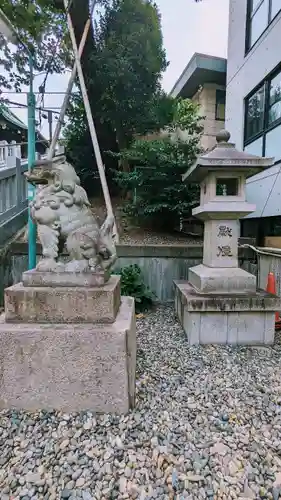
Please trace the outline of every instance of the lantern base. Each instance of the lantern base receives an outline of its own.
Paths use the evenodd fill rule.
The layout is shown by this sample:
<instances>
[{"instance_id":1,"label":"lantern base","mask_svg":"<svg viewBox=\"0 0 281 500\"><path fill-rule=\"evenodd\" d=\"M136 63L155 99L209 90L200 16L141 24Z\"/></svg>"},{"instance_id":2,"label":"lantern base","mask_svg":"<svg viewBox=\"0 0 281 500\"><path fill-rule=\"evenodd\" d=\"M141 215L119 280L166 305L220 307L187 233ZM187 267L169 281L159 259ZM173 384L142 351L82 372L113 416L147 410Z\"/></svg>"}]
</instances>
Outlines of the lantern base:
<instances>
[{"instance_id":1,"label":"lantern base","mask_svg":"<svg viewBox=\"0 0 281 500\"><path fill-rule=\"evenodd\" d=\"M176 313L188 339L189 345L204 344L220 344L247 345L270 344L274 343L275 327L275 312L280 306L280 298L260 290L254 293L240 294L236 293L218 294L199 293L189 283L175 281L175 303Z\"/></svg>"}]
</instances>

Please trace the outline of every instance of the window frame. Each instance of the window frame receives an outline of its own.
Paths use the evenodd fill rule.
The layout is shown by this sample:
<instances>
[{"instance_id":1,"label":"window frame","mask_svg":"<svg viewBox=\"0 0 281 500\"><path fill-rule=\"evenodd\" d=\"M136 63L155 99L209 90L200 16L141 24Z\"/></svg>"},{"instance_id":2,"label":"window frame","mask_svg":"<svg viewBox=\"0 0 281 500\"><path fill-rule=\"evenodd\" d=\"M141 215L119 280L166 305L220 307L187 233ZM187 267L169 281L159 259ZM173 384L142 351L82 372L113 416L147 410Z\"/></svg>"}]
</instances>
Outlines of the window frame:
<instances>
[{"instance_id":1,"label":"window frame","mask_svg":"<svg viewBox=\"0 0 281 500\"><path fill-rule=\"evenodd\" d=\"M252 8L253 4L253 0L247 0L246 19L246 25L245 48L245 57L249 53L258 42L270 25L281 12L281 6L272 19L271 18L272 8L272 4L273 0L259 0L255 8ZM265 1L268 1L268 7L266 27L252 45L250 45L251 22L254 17L261 6Z\"/></svg>"},{"instance_id":2,"label":"window frame","mask_svg":"<svg viewBox=\"0 0 281 500\"><path fill-rule=\"evenodd\" d=\"M224 93L224 107L226 104L226 90L224 89L216 89L216 97L215 114L215 120L218 121L225 122L225 115L224 113L224 118L220 118L219 116L218 109L218 105L223 103L221 102L219 102L218 95Z\"/></svg>"},{"instance_id":3,"label":"window frame","mask_svg":"<svg viewBox=\"0 0 281 500\"><path fill-rule=\"evenodd\" d=\"M281 118L281 113L279 118L270 121L270 117L269 114L270 110L273 106L279 102L281 102L281 99L277 100L272 104L270 104L270 90L271 92L270 83L278 76L279 76L279 80L281 84L281 71L279 71L276 73L269 79L268 84L268 94L267 107L265 110L267 113L267 124L266 122L267 127L270 127L275 128L274 126L275 124L280 122ZM280 84L280 88L281 90L281 86Z\"/></svg>"},{"instance_id":4,"label":"window frame","mask_svg":"<svg viewBox=\"0 0 281 500\"><path fill-rule=\"evenodd\" d=\"M265 83L265 81L262 81L244 100L245 113L244 120L244 146L247 145L260 137L264 131L265 127L266 106L267 96L267 89ZM263 120L263 125L261 130L253 135L249 138L247 138L247 128L248 108L249 102L252 97L263 88L264 90L264 100L263 117L262 122Z\"/></svg>"},{"instance_id":5,"label":"window frame","mask_svg":"<svg viewBox=\"0 0 281 500\"><path fill-rule=\"evenodd\" d=\"M244 99L244 134L243 138L244 148L260 138L262 138L262 156L265 156L266 142L266 137L267 133L276 128L281 126L281 116L273 122L269 123L269 110L270 88L270 83L276 76L280 75L280 81L281 79L281 63L279 63L277 67L264 78ZM248 101L257 91L263 87L263 85L265 89L264 108L263 125L262 130L249 138L247 138L247 121ZM276 163L280 163L279 159Z\"/></svg>"}]
</instances>

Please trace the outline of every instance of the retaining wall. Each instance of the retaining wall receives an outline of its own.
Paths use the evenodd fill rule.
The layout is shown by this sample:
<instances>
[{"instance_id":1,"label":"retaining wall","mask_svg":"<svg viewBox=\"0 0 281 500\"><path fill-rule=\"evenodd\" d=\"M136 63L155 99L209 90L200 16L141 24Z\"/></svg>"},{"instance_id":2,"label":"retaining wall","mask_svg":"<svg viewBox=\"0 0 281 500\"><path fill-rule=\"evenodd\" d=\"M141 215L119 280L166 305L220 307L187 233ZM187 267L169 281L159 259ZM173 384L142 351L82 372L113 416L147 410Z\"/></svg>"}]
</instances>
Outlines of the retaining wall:
<instances>
[{"instance_id":1,"label":"retaining wall","mask_svg":"<svg viewBox=\"0 0 281 500\"><path fill-rule=\"evenodd\" d=\"M118 245L117 248L118 259L116 265L118 269L133 264L139 265L142 270L145 282L155 294L157 300L161 302L168 302L174 300L174 295L173 280L186 280L188 277L188 269L193 266L201 264L203 256L203 247L200 245L188 245L178 244L168 245ZM2 262L0 260L0 300L3 304L3 291L5 287L21 281L22 272L26 270L28 266L28 248L26 243L12 242ZM256 269L255 256L251 250L245 249L240 249L239 254L240 266L256 275ZM37 248L38 259L41 254L41 247L38 243Z\"/></svg>"}]
</instances>

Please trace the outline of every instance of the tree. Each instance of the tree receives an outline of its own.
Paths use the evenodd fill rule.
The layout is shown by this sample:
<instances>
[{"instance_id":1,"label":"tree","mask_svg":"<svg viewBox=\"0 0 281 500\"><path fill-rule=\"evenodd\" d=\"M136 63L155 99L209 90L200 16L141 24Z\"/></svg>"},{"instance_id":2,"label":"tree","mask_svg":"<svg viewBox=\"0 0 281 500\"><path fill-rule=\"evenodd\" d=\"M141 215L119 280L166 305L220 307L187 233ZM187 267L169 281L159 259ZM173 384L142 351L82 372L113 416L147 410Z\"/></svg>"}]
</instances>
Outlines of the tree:
<instances>
[{"instance_id":1,"label":"tree","mask_svg":"<svg viewBox=\"0 0 281 500\"><path fill-rule=\"evenodd\" d=\"M161 71L166 68L167 64L163 47L159 11L149 0L114 0L104 2L104 10L95 26L95 43L87 63L87 83L91 98L92 109L95 113L96 122L100 124L99 131L99 137L101 149L112 149L116 152L116 140L120 149L128 146L135 134L139 134L160 129L171 121L173 112L173 100L162 91L160 85ZM90 155L87 145L89 138L89 133L83 108L81 96L72 100L69 110L69 125L65 131L68 152L78 169L82 179L95 178L96 172L89 164ZM121 158L122 168L126 169L128 165L124 158ZM111 160L107 156L107 163Z\"/></svg>"},{"instance_id":2,"label":"tree","mask_svg":"<svg viewBox=\"0 0 281 500\"><path fill-rule=\"evenodd\" d=\"M175 100L174 107L174 119L172 124L167 128L164 136L151 140L135 140L128 149L121 151L118 156L124 157L131 165L131 172L116 172L116 179L119 186L127 190L136 192L135 202L128 205L126 211L132 216L138 219L141 224L150 223L158 227L173 228L179 223L179 218L189 216L193 205L198 202L199 192L198 186L188 185L182 181L182 176L188 168L196 159L201 150L200 145L200 136L202 129L202 118L198 112L198 106L189 100ZM184 132L186 140L179 139L179 131Z\"/></svg>"},{"instance_id":3,"label":"tree","mask_svg":"<svg viewBox=\"0 0 281 500\"><path fill-rule=\"evenodd\" d=\"M70 63L69 40L66 28L66 22L65 15L60 3L55 0L37 0L32 2L28 0L2 0L1 4L1 8L10 20L17 32L21 41L27 45L33 56L35 70L41 71L60 72ZM0 65L3 65L7 73L6 75L1 74L0 79L0 90L14 88L19 91L22 84L27 84L29 80L28 67L28 53L23 48L20 41L15 49L10 47L6 38L0 35L0 48L2 52L0 60Z\"/></svg>"},{"instance_id":4,"label":"tree","mask_svg":"<svg viewBox=\"0 0 281 500\"><path fill-rule=\"evenodd\" d=\"M167 64L163 47L159 12L151 0L99 0L97 4L102 4L103 9L87 40L82 59L82 66L92 110L97 128L98 137L107 135L109 139L106 148L111 148L116 137L120 148L127 147L134 134L154 130L162 119L163 125L167 121L166 117L170 107L169 99L160 89L160 77ZM14 25L23 40L30 48L34 47L35 69L42 71L47 69L49 73L62 71L66 66L70 66L73 58L62 0L35 0L31 3L27 0L3 0L3 9ZM10 51L6 41L2 37L1 42L5 55L0 61L9 72L9 78L1 77L0 88L9 88L13 85L19 90L20 84L28 82L27 61L27 53L19 46L15 54ZM73 21L77 43L79 43L89 10L89 0L73 0L71 4L71 16ZM70 112L71 118L76 111L84 122L78 135L68 130L67 138L81 137L82 130L89 138L81 99L80 105L76 100Z\"/></svg>"},{"instance_id":5,"label":"tree","mask_svg":"<svg viewBox=\"0 0 281 500\"><path fill-rule=\"evenodd\" d=\"M73 163L81 179L83 185L94 187L92 194L96 193L97 185L96 180L98 175L93 152L91 140L84 109L82 95L78 94L72 97L68 112L68 123L63 132L64 136L64 141L69 158ZM172 122L174 114L174 99L166 95L163 91L152 98L150 110L146 125L143 119L142 128L138 129L139 134L143 134L143 132L158 132ZM110 123L104 122L100 126L101 115L98 121L99 141L102 152L106 150L110 150L117 153L118 147L116 136L111 130ZM116 158L106 155L105 160L107 171L107 177L112 184L112 190L116 187L113 181L114 176L111 169L116 168Z\"/></svg>"},{"instance_id":6,"label":"tree","mask_svg":"<svg viewBox=\"0 0 281 500\"><path fill-rule=\"evenodd\" d=\"M64 143L69 161L74 165L83 185L90 196L98 195L102 194L98 171L96 164L93 148L84 108L82 97L78 94L72 97L68 112L68 123L64 129L63 133ZM99 144L102 152L108 148L116 152L118 151L115 135L107 123L101 123L96 119L96 126L99 140ZM113 170L116 169L116 159L107 157L106 164L106 171L107 179L111 194L116 188L116 184L113 180Z\"/></svg>"},{"instance_id":7,"label":"tree","mask_svg":"<svg viewBox=\"0 0 281 500\"><path fill-rule=\"evenodd\" d=\"M29 48L33 52L35 67L38 71L62 72L65 67L69 67L73 60L71 47L66 26L66 19L63 0L1 0L1 8L10 20L17 31L21 39ZM28 73L27 54L19 43L16 51L10 49L6 39L0 35L0 46L1 52L0 63L7 71L9 75L0 74L0 90L15 88L19 91L21 84L28 84ZM131 4L137 14L140 4L143 11L143 19L148 22L148 26L141 25L141 15L138 20L132 12L136 22L130 25L140 29L139 39L144 41L144 45L148 47L151 42L153 31L156 44L162 39L159 22L160 18L156 7L151 0L131 0ZM98 30L103 42L106 32L108 50L114 41L111 37L110 22L115 24L114 30L122 35L124 26L126 26L125 31L129 32L126 22L122 23L125 19L127 4L121 0L98 0L97 4L105 6L105 14ZM77 42L79 44L84 26L88 17L89 7L89 0L72 0L70 10ZM90 54L95 50L95 41L92 26L82 56L82 61L86 82L88 74L87 67L90 60ZM166 62L163 57L161 70L165 69ZM114 9L117 16L112 15ZM147 40L145 34L150 34ZM150 30L154 23L154 30ZM202 0L194 0L198 2Z\"/></svg>"},{"instance_id":8,"label":"tree","mask_svg":"<svg viewBox=\"0 0 281 500\"><path fill-rule=\"evenodd\" d=\"M98 80L102 88L100 103L100 111L102 115L102 119L110 123L114 129L120 149L127 147L135 133L144 132L149 121L156 122L151 114L153 101L162 97L160 86L161 73L166 69L167 65L161 31L160 15L155 5L149 0L113 0L106 3L104 12L95 28L96 49L91 58L93 78Z\"/></svg>"}]
</instances>

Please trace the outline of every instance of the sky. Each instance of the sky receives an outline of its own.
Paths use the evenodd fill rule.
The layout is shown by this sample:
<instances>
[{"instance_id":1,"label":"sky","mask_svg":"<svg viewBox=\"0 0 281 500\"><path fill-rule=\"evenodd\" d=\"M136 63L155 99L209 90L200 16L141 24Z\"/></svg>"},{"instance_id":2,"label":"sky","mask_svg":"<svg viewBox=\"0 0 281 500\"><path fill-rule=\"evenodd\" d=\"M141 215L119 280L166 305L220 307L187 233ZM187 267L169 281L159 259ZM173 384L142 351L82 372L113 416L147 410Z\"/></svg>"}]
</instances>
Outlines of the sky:
<instances>
[{"instance_id":1,"label":"sky","mask_svg":"<svg viewBox=\"0 0 281 500\"><path fill-rule=\"evenodd\" d=\"M156 0L161 14L164 46L166 50L169 66L163 76L162 84L164 89L169 92L195 52L199 52L211 55L226 57L227 49L228 16L229 0L203 0L197 4L194 0ZM64 92L68 84L69 73L62 75L52 75L47 78L46 92ZM46 95L44 105L46 107L58 107L58 112L63 99L63 94L57 95ZM7 94L8 99L19 102L26 103L26 94ZM20 117L23 121L27 122L26 110L15 108L11 110ZM48 125L47 120L42 119L41 133L48 138ZM45 77L43 75L35 77L34 84L35 92Z\"/></svg>"}]
</instances>

